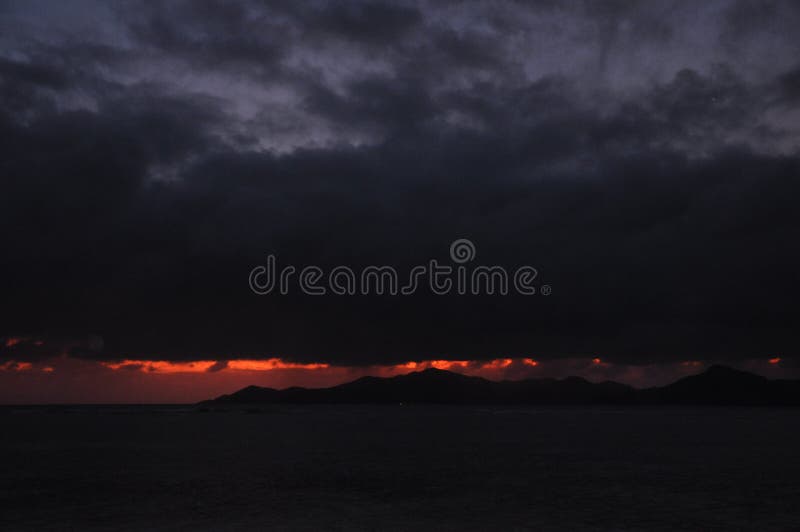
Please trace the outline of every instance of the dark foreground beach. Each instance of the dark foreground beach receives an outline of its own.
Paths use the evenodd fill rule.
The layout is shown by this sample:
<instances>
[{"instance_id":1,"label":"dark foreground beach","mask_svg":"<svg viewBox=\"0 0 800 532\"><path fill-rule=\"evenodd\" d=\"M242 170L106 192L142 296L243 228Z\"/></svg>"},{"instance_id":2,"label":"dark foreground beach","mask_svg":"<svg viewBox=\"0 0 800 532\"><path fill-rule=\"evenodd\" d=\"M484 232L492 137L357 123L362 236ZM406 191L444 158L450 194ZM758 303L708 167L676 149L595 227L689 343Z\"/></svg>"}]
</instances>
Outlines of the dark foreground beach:
<instances>
[{"instance_id":1,"label":"dark foreground beach","mask_svg":"<svg viewBox=\"0 0 800 532\"><path fill-rule=\"evenodd\" d=\"M800 528L800 434L797 409L731 408L510 408L399 406L232 407L226 411L203 411L190 407L5 407L0 409L2 472L0 479L0 530L406 530L786 530Z\"/></svg>"}]
</instances>

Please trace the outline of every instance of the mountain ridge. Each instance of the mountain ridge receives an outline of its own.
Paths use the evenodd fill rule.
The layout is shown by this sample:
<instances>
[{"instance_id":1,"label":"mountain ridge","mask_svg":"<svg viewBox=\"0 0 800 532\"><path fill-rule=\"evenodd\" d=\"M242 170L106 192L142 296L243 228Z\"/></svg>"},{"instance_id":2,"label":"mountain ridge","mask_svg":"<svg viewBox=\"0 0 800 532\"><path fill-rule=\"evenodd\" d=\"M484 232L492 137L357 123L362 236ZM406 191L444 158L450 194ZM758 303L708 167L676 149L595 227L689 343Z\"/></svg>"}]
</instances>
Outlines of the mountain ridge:
<instances>
[{"instance_id":1,"label":"mountain ridge","mask_svg":"<svg viewBox=\"0 0 800 532\"><path fill-rule=\"evenodd\" d=\"M800 406L800 380L772 380L765 377L725 366L713 365L703 372L682 378L664 386L639 389L616 381L591 382L582 377L571 376L562 379L546 378L495 381L434 368L390 377L365 376L349 382L325 388L310 388L294 387L283 389L249 386L235 392L202 402L203 407L231 404L379 404L414 403L445 404L499 404L586 405L596 404L627 405L691 404L702 405L753 405Z\"/></svg>"}]
</instances>

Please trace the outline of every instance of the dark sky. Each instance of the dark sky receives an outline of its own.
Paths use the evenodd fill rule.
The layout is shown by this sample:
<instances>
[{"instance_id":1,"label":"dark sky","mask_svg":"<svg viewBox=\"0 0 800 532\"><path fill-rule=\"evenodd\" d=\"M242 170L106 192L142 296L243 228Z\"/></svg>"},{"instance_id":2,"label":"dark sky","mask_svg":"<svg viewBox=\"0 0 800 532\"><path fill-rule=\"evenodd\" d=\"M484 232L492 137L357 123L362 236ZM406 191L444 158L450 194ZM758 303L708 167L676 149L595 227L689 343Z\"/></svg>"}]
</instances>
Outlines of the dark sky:
<instances>
[{"instance_id":1,"label":"dark sky","mask_svg":"<svg viewBox=\"0 0 800 532\"><path fill-rule=\"evenodd\" d=\"M800 5L796 2L602 2L354 3L135 2L131 3L3 1L0 12L0 337L29 339L0 347L0 359L35 360L67 352L72 358L187 360L263 358L356 365L427 359L492 359L501 356L534 356L541 360L586 356L628 364L780 357L787 361L796 353L800 216ZM255 296L248 287L248 273L273 253L280 263L304 267L391 265L404 272L431 259L447 262L450 242L468 237L477 247L476 264L534 267L552 290L551 296L435 296L423 290L412 296Z\"/></svg>"}]
</instances>

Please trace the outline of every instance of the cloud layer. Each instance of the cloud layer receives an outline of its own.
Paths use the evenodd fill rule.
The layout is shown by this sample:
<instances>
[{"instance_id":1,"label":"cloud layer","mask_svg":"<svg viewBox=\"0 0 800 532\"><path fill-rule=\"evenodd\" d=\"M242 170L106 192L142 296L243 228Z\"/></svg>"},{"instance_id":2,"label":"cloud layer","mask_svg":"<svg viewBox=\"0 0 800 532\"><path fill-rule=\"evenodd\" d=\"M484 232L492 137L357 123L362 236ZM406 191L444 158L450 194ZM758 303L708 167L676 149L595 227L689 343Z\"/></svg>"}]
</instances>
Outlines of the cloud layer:
<instances>
[{"instance_id":1,"label":"cloud layer","mask_svg":"<svg viewBox=\"0 0 800 532\"><path fill-rule=\"evenodd\" d=\"M0 336L39 338L43 345L0 347L0 357L33 360L63 353L93 359L212 360L280 357L285 360L361 365L398 363L416 359L560 358L601 355L607 360L646 365L667 361L788 357L796 351L797 254L800 127L800 11L795 3L677 2L662 6L629 2L575 3L568 8L545 1L531 3L275 3L179 2L122 4L7 2L0 7L0 239L2 243ZM480 264L534 265L554 292L546 297L440 297L422 292L410 297L255 296L248 288L247 273L270 253L295 266L386 265L405 271L430 259L447 260L449 243L467 237L476 244Z\"/></svg>"}]
</instances>

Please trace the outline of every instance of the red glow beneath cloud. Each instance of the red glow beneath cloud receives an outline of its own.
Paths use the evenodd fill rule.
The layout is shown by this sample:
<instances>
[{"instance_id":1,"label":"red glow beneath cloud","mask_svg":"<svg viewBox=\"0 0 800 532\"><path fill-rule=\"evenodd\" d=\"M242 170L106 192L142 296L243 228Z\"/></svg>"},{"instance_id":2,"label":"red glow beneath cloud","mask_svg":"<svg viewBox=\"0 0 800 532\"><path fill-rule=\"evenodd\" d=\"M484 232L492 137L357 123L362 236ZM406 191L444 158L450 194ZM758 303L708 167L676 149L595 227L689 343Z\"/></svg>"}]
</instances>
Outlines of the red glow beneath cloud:
<instances>
[{"instance_id":1,"label":"red glow beneath cloud","mask_svg":"<svg viewBox=\"0 0 800 532\"><path fill-rule=\"evenodd\" d=\"M10 348L25 341L25 338L13 337L5 339L5 347Z\"/></svg>"},{"instance_id":2,"label":"red glow beneath cloud","mask_svg":"<svg viewBox=\"0 0 800 532\"><path fill-rule=\"evenodd\" d=\"M361 368L341 366L332 366L326 363L299 363L276 358L267 359L248 359L184 361L146 360L127 359L115 362L98 362L102 366L111 370L127 370L163 374L224 372L272 372L278 370L300 370L311 371L324 370L328 374L334 374L341 371L374 374L382 376L389 376L433 368L475 375L491 377L502 370L513 367L535 367L539 363L531 358L521 359L504 358L484 361L454 360L439 360L413 361L392 365L378 365Z\"/></svg>"},{"instance_id":3,"label":"red glow beneath cloud","mask_svg":"<svg viewBox=\"0 0 800 532\"><path fill-rule=\"evenodd\" d=\"M250 385L284 388L292 386L323 387L336 385L369 375L389 377L432 368L442 369L495 380L516 379L540 376L541 363L531 358L500 358L489 360L420 360L388 365L357 366L338 366L320 362L302 363L280 358L174 361L151 359L125 359L114 361L95 361L63 355L36 362L7 361L0 366L0 403L107 403L124 402L143 403L194 402L228 393Z\"/></svg>"},{"instance_id":4,"label":"red glow beneath cloud","mask_svg":"<svg viewBox=\"0 0 800 532\"><path fill-rule=\"evenodd\" d=\"M19 362L11 360L4 363L0 364L0 371L28 371L33 369L33 365L28 362Z\"/></svg>"},{"instance_id":5,"label":"red glow beneath cloud","mask_svg":"<svg viewBox=\"0 0 800 532\"><path fill-rule=\"evenodd\" d=\"M65 355L46 358L22 360L16 355L0 363L0 403L190 403L229 393L250 385L283 388L292 386L325 387L348 382L367 375L389 377L434 368L495 380L514 380L545 377L560 378L578 374L592 381L613 380L641 387L667 384L682 377L700 372L710 362L690 360L680 362L638 365L617 364L593 357L540 360L532 358L499 358L488 360L451 360L437 359L408 361L395 364L364 366L339 366L322 362L303 363L280 358L172 361L153 359L125 359L114 361L99 361L69 357ZM780 358L742 360L737 367L775 378L787 378L791 370L783 368ZM22 346L32 345L31 340L23 339ZM21 348L17 341L9 354ZM9 342L7 338L0 347Z\"/></svg>"},{"instance_id":6,"label":"red glow beneath cloud","mask_svg":"<svg viewBox=\"0 0 800 532\"><path fill-rule=\"evenodd\" d=\"M247 359L220 361L213 360L178 362L158 360L125 360L118 362L99 362L103 366L112 370L127 369L147 372L170 373L200 373L226 370L263 371L286 369L298 369L313 370L329 368L328 364L321 363L303 364L284 361L278 358L270 358L270 359L252 360Z\"/></svg>"},{"instance_id":7,"label":"red glow beneath cloud","mask_svg":"<svg viewBox=\"0 0 800 532\"><path fill-rule=\"evenodd\" d=\"M143 360L127 359L115 362L99 362L101 366L113 370L131 370L149 373L201 373L219 371L267 371L293 369L312 370L349 369L344 366L332 366L326 363L300 363L282 360L278 357L268 359L238 359L217 361L213 360L189 361L182 362L158 360ZM451 360L410 361L405 363L390 365L369 366L368 368L382 375L404 373L432 368L454 371L469 374L478 374L489 373L514 366L534 367L538 365L538 361L528 358L521 359L503 358L485 361Z\"/></svg>"}]
</instances>

